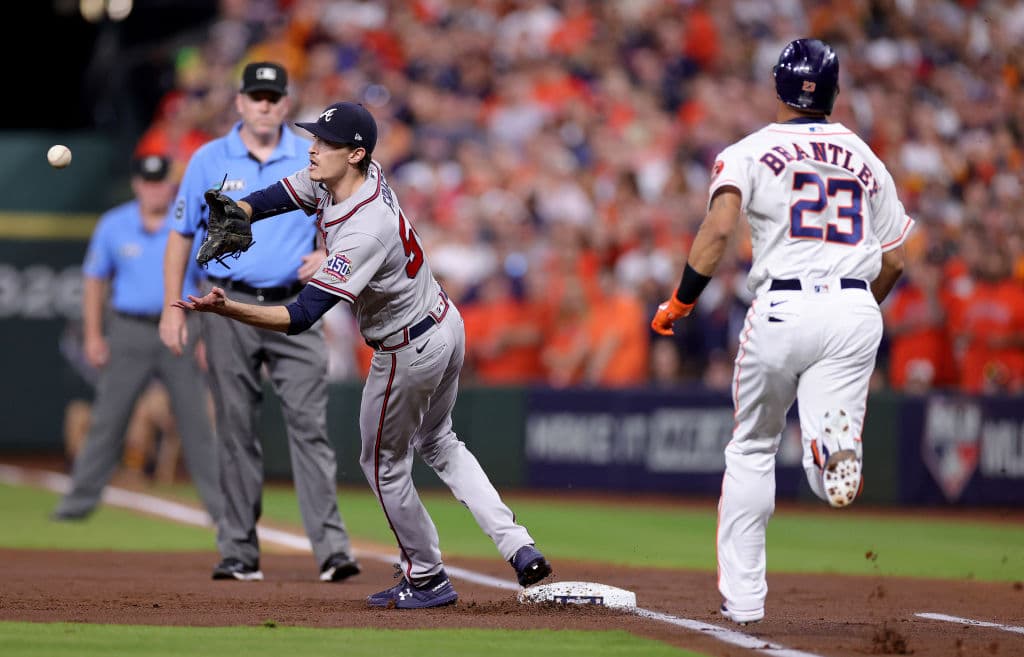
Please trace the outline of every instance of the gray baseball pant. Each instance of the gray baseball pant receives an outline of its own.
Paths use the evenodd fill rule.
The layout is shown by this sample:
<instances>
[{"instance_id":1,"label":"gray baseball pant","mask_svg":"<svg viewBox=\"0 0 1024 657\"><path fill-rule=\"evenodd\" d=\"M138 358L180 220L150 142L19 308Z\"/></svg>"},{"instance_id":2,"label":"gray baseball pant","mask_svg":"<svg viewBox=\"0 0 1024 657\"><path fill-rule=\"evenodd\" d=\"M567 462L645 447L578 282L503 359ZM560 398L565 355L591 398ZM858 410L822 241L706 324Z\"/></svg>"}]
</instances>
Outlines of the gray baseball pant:
<instances>
[{"instance_id":1,"label":"gray baseball pant","mask_svg":"<svg viewBox=\"0 0 1024 657\"><path fill-rule=\"evenodd\" d=\"M297 336L257 328L210 313L202 314L202 324L215 406L220 484L225 506L218 528L218 548L222 557L235 557L250 565L258 564L259 550L256 528L261 515L263 475L262 447L256 430L263 396L262 371L264 364L281 403L287 431L292 472L305 530L319 567L334 553L350 553L350 540L338 509L336 493L336 454L327 436L326 419L327 393L327 359L322 329L319 325ZM232 297L244 303L260 304L256 297L233 290Z\"/></svg>"},{"instance_id":2,"label":"gray baseball pant","mask_svg":"<svg viewBox=\"0 0 1024 657\"><path fill-rule=\"evenodd\" d=\"M206 399L206 387L194 358L198 321L190 320L192 336L182 357L174 356L162 343L155 323L111 313L105 323L111 359L100 372L87 439L73 466L71 487L57 507L56 513L74 516L85 516L99 504L103 490L112 477L122 457L127 426L136 403L152 376L157 376L167 388L181 438L186 465L200 498L214 522L221 513L222 500L217 480L216 453Z\"/></svg>"}]
</instances>

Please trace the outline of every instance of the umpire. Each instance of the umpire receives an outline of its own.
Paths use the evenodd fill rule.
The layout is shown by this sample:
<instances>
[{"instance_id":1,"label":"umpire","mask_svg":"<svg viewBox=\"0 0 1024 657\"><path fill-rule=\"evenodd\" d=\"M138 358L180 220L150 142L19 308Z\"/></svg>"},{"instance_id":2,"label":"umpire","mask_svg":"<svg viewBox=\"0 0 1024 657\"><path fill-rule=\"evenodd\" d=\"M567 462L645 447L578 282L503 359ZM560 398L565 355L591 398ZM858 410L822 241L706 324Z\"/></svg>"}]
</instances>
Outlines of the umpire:
<instances>
[{"instance_id":1,"label":"umpire","mask_svg":"<svg viewBox=\"0 0 1024 657\"><path fill-rule=\"evenodd\" d=\"M167 213L176 188L170 176L170 161L165 156L151 155L133 160L131 186L135 199L111 209L101 217L92 236L84 263L83 320L85 358L100 371L88 435L84 446L75 459L72 470L72 485L51 516L55 520L83 519L95 509L122 456L127 426L135 404L152 376L158 376L168 390L184 448L186 463L205 508L215 522L220 517L222 504L217 481L216 457L204 385L196 385L203 378L194 357L195 339L185 344L186 358L177 358L162 343L157 329L163 300L162 258L170 230ZM197 289L194 269L189 287Z\"/></svg>"},{"instance_id":2,"label":"umpire","mask_svg":"<svg viewBox=\"0 0 1024 657\"><path fill-rule=\"evenodd\" d=\"M264 365L281 403L287 428L292 469L304 525L323 581L340 581L359 572L359 566L350 555L350 541L337 506L336 455L327 435L327 370L322 326L293 337L252 327L210 313L201 318L216 410L219 480L226 510L218 528L218 547L222 559L213 571L213 579L252 581L264 579L259 566L260 549L256 529L261 513L263 473L262 450L256 428L263 392L262 376ZM205 226L204 191L217 187L235 199L273 183L308 164L308 142L283 126L290 107L285 69L272 61L247 64L234 106L242 118L228 134L205 144L189 160L173 211L173 225L164 260L165 284L161 338L172 351L180 353L191 332L184 311L169 304L183 297L182 280L194 248L194 238ZM208 280L250 304L290 303L326 258L323 248L316 248L317 227L302 212L293 211L253 226L254 245L236 260L209 263Z\"/></svg>"}]
</instances>

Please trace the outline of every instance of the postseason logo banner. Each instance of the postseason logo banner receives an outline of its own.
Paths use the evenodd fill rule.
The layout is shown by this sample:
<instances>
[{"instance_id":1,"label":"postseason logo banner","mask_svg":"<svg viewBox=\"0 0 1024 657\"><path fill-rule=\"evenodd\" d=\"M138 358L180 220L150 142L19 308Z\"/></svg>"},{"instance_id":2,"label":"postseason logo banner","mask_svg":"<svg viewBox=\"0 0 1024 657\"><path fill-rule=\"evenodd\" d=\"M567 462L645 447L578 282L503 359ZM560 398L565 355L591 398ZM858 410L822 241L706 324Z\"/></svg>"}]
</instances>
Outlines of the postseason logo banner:
<instances>
[{"instance_id":1,"label":"postseason logo banner","mask_svg":"<svg viewBox=\"0 0 1024 657\"><path fill-rule=\"evenodd\" d=\"M725 465L723 449L730 439L734 423L732 403L727 393L714 393L703 389L662 391L650 389L623 390L559 390L535 389L529 394L525 441L526 482L534 486L563 488L567 486L595 489L704 494L718 494ZM776 461L777 493L780 497L797 497L804 476L801 461L802 450L798 419L794 409L790 414Z\"/></svg>"},{"instance_id":2,"label":"postseason logo banner","mask_svg":"<svg viewBox=\"0 0 1024 657\"><path fill-rule=\"evenodd\" d=\"M901 500L906 503L942 503L972 505L1024 505L1024 410L1019 397L978 397L934 395L926 398L908 399L904 408L900 459L902 463Z\"/></svg>"}]
</instances>

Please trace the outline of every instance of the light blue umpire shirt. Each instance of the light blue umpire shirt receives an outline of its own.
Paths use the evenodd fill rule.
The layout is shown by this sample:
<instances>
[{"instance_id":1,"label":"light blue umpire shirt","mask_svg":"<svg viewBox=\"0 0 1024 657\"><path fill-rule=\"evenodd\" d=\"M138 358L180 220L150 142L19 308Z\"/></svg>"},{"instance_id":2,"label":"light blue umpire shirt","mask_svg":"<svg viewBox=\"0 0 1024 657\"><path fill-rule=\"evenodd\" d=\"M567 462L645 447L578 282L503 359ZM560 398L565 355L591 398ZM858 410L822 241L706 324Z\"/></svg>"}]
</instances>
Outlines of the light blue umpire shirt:
<instances>
[{"instance_id":1,"label":"light blue umpire shirt","mask_svg":"<svg viewBox=\"0 0 1024 657\"><path fill-rule=\"evenodd\" d=\"M204 197L205 191L219 186L224 179L223 193L235 200L268 186L307 166L309 162L308 149L311 142L298 136L286 127L282 127L282 137L269 159L262 164L252 156L240 138L240 121L227 135L204 144L192 155L170 212L172 229L187 237L194 237L192 256L205 236L208 211ZM210 262L205 274L212 277L244 282L254 287L263 288L288 285L296 281L303 256L315 249L316 223L301 211L297 210L252 223L254 244L238 259L226 258L227 267L215 261Z\"/></svg>"},{"instance_id":2,"label":"light blue umpire shirt","mask_svg":"<svg viewBox=\"0 0 1024 657\"><path fill-rule=\"evenodd\" d=\"M83 265L83 274L88 277L111 280L110 305L115 311L135 315L159 315L163 308L163 259L170 230L169 221L165 221L157 231L149 232L144 227L138 201L133 200L112 208L101 216L92 234ZM187 270L184 288L185 294L198 294L198 267L193 263Z\"/></svg>"}]
</instances>

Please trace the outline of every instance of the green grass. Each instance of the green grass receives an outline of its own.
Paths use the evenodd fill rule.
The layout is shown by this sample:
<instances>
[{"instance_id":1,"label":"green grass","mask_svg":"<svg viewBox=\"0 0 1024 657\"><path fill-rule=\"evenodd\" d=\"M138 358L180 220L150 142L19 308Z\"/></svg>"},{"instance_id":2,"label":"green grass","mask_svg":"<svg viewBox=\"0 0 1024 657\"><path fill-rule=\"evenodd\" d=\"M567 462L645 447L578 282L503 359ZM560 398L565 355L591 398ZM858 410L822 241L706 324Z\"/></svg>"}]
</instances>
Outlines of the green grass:
<instances>
[{"instance_id":1,"label":"green grass","mask_svg":"<svg viewBox=\"0 0 1024 657\"><path fill-rule=\"evenodd\" d=\"M1024 575L1024 527L1011 524L1003 526L987 523L972 523L903 518L884 518L840 512L834 513L824 508L824 513L811 516L795 514L776 516L769 525L767 544L769 571L815 572L845 574L880 574L949 579L973 579L995 581L1017 581Z\"/></svg>"},{"instance_id":2,"label":"green grass","mask_svg":"<svg viewBox=\"0 0 1024 657\"><path fill-rule=\"evenodd\" d=\"M0 525L6 529L0 533L0 547L30 549L107 550L136 551L209 551L216 556L215 529L180 525L154 516L149 516L103 504L86 521L56 522L49 520L49 515L56 506L60 496L46 491L0 484Z\"/></svg>"},{"instance_id":3,"label":"green grass","mask_svg":"<svg viewBox=\"0 0 1024 657\"><path fill-rule=\"evenodd\" d=\"M1024 526L926 519L881 517L856 510L837 512L822 507L810 512L778 511L768 528L768 566L770 572L869 574L1000 581L1019 580L1024 569ZM635 507L626 505L505 495L506 500L549 558L583 560L638 566L714 570L716 510L712 504L707 509L660 506ZM51 523L45 518L58 499L52 494L20 487L0 486L0 523L25 530L0 533L0 547L144 550L214 550L213 529L185 527L105 506L85 523ZM425 491L423 499L438 527L443 552L449 559L460 556L499 558L493 544L478 528L469 512L446 491ZM392 546L394 539L370 490L346 489L339 491L339 505L352 536ZM297 500L291 487L267 486L264 497L264 517L302 532ZM194 496L190 487L158 489L182 497Z\"/></svg>"},{"instance_id":4,"label":"green grass","mask_svg":"<svg viewBox=\"0 0 1024 657\"><path fill-rule=\"evenodd\" d=\"M455 630L320 629L291 627L249 627L197 628L57 623L43 624L0 622L0 642L4 653L24 657L109 657L113 655L144 655L148 657L223 657L227 655L245 655L249 657L278 657L282 655L301 655L305 657L384 657L408 655L419 657L449 657L453 655L487 655L491 657L574 657L623 657L635 655L677 657L702 657L697 653L681 650L656 641L640 638L623 631L592 632L541 630L522 631L465 629Z\"/></svg>"},{"instance_id":5,"label":"green grass","mask_svg":"<svg viewBox=\"0 0 1024 657\"><path fill-rule=\"evenodd\" d=\"M778 511L769 524L767 543L769 572L875 574L937 578L1018 581L1024 571L1024 526L942 520L881 517L856 510L837 512L823 507L809 507L807 512ZM715 539L717 511L713 504L706 509L634 506L580 501L560 502L505 496L506 500L549 557L651 567L716 570ZM446 492L430 491L422 496L438 528L445 556L498 557L493 544L478 528L469 512ZM354 534L390 545L394 540L375 501L369 493L345 490L339 494L339 506ZM298 525L300 518L293 493L286 488L273 487L265 493L265 514Z\"/></svg>"}]
</instances>

